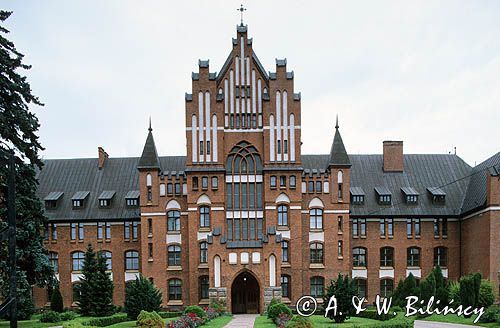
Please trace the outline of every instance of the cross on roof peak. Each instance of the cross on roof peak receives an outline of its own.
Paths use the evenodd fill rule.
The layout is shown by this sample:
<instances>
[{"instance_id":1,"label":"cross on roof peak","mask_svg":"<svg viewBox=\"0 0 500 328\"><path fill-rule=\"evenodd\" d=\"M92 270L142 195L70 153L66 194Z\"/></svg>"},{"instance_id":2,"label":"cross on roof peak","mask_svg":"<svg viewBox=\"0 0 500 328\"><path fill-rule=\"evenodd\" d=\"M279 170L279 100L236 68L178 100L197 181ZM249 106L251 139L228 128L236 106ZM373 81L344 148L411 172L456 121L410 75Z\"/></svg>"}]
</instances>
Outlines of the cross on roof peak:
<instances>
[{"instance_id":1,"label":"cross on roof peak","mask_svg":"<svg viewBox=\"0 0 500 328\"><path fill-rule=\"evenodd\" d=\"M237 9L237 11L240 11L241 19L241 26L243 26L243 12L247 10L246 7L245 9L241 3L240 8Z\"/></svg>"}]
</instances>

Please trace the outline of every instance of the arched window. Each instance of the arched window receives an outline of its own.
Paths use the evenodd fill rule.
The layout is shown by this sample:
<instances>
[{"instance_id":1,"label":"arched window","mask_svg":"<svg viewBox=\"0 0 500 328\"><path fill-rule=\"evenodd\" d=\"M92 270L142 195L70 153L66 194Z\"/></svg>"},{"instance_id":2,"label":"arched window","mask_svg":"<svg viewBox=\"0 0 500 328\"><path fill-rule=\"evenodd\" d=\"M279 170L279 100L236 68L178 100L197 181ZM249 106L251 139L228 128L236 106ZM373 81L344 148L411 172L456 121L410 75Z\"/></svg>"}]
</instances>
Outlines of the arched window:
<instances>
[{"instance_id":1,"label":"arched window","mask_svg":"<svg viewBox=\"0 0 500 328\"><path fill-rule=\"evenodd\" d=\"M325 287L324 284L324 278L322 277L316 276L318 277L312 277L310 280L310 295L316 298L320 298L323 296Z\"/></svg>"},{"instance_id":2,"label":"arched window","mask_svg":"<svg viewBox=\"0 0 500 328\"><path fill-rule=\"evenodd\" d=\"M172 210L167 212L167 230L170 232L176 232L180 231L180 212L176 210Z\"/></svg>"},{"instance_id":3,"label":"arched window","mask_svg":"<svg viewBox=\"0 0 500 328\"><path fill-rule=\"evenodd\" d=\"M288 226L288 206L284 205L279 205L278 208L278 226Z\"/></svg>"},{"instance_id":4,"label":"arched window","mask_svg":"<svg viewBox=\"0 0 500 328\"><path fill-rule=\"evenodd\" d=\"M289 243L287 240L283 240L281 243L282 253L282 262L289 262Z\"/></svg>"},{"instance_id":5,"label":"arched window","mask_svg":"<svg viewBox=\"0 0 500 328\"><path fill-rule=\"evenodd\" d=\"M281 281L282 297L290 299L291 297L291 277L288 275L281 275Z\"/></svg>"},{"instance_id":6,"label":"arched window","mask_svg":"<svg viewBox=\"0 0 500 328\"><path fill-rule=\"evenodd\" d=\"M380 249L380 266L383 267L394 267L394 249L391 247L383 247L381 248Z\"/></svg>"},{"instance_id":7,"label":"arched window","mask_svg":"<svg viewBox=\"0 0 500 328\"><path fill-rule=\"evenodd\" d=\"M169 246L168 247L168 266L180 266L181 264L181 247L178 245L171 245Z\"/></svg>"},{"instance_id":8,"label":"arched window","mask_svg":"<svg viewBox=\"0 0 500 328\"><path fill-rule=\"evenodd\" d=\"M447 248L445 247L435 247L434 250L434 266L446 267L447 265Z\"/></svg>"},{"instance_id":9,"label":"arched window","mask_svg":"<svg viewBox=\"0 0 500 328\"><path fill-rule=\"evenodd\" d=\"M245 142L241 142L232 149L227 158L226 165L226 204L228 211L248 211L263 210L262 178L262 163L261 158L255 147ZM228 240L254 240L261 239L263 227L263 216L261 211L256 211L257 217L244 216L227 219L227 236Z\"/></svg>"},{"instance_id":10,"label":"arched window","mask_svg":"<svg viewBox=\"0 0 500 328\"><path fill-rule=\"evenodd\" d=\"M171 300L181 300L182 298L182 281L179 279L170 279L168 282L168 299Z\"/></svg>"},{"instance_id":11,"label":"arched window","mask_svg":"<svg viewBox=\"0 0 500 328\"><path fill-rule=\"evenodd\" d=\"M78 252L80 251L72 253L72 271L81 271L83 267L84 258L85 256L83 252Z\"/></svg>"},{"instance_id":12,"label":"arched window","mask_svg":"<svg viewBox=\"0 0 500 328\"><path fill-rule=\"evenodd\" d=\"M203 276L199 277L199 296L200 300L203 299L209 299L209 277L207 276Z\"/></svg>"},{"instance_id":13,"label":"arched window","mask_svg":"<svg viewBox=\"0 0 500 328\"><path fill-rule=\"evenodd\" d=\"M152 185L152 178L151 174L148 173L146 179L146 183L147 187L151 187Z\"/></svg>"},{"instance_id":14,"label":"arched window","mask_svg":"<svg viewBox=\"0 0 500 328\"><path fill-rule=\"evenodd\" d=\"M356 267L366 267L367 265L367 252L366 248L360 247L355 247L357 248L353 248L353 266Z\"/></svg>"},{"instance_id":15,"label":"arched window","mask_svg":"<svg viewBox=\"0 0 500 328\"><path fill-rule=\"evenodd\" d=\"M323 264L324 258L323 248L323 244L319 243L312 243L310 246L310 263Z\"/></svg>"},{"instance_id":16,"label":"arched window","mask_svg":"<svg viewBox=\"0 0 500 328\"><path fill-rule=\"evenodd\" d=\"M200 245L200 263L208 263L208 243L206 242L201 242Z\"/></svg>"},{"instance_id":17,"label":"arched window","mask_svg":"<svg viewBox=\"0 0 500 328\"><path fill-rule=\"evenodd\" d=\"M389 297L392 295L394 284L393 279L381 279L380 282L380 295L385 298Z\"/></svg>"},{"instance_id":18,"label":"arched window","mask_svg":"<svg viewBox=\"0 0 500 328\"><path fill-rule=\"evenodd\" d=\"M338 184L338 198L341 199L343 198L343 173L342 171L338 171L338 178L337 176Z\"/></svg>"},{"instance_id":19,"label":"arched window","mask_svg":"<svg viewBox=\"0 0 500 328\"><path fill-rule=\"evenodd\" d=\"M410 247L408 248L407 249L407 266L410 267L420 267L420 248L416 247Z\"/></svg>"},{"instance_id":20,"label":"arched window","mask_svg":"<svg viewBox=\"0 0 500 328\"><path fill-rule=\"evenodd\" d=\"M355 287L357 290L357 296L360 298L367 298L367 281L366 279L358 278L353 279L353 280Z\"/></svg>"},{"instance_id":21,"label":"arched window","mask_svg":"<svg viewBox=\"0 0 500 328\"><path fill-rule=\"evenodd\" d=\"M139 253L136 251L129 251L125 252L125 270L139 270Z\"/></svg>"},{"instance_id":22,"label":"arched window","mask_svg":"<svg viewBox=\"0 0 500 328\"><path fill-rule=\"evenodd\" d=\"M100 251L99 254L106 259L106 266L108 271L111 271L112 269L112 253L109 251Z\"/></svg>"},{"instance_id":23,"label":"arched window","mask_svg":"<svg viewBox=\"0 0 500 328\"><path fill-rule=\"evenodd\" d=\"M59 268L58 263L58 253L53 252L49 252L48 257L49 263L53 269L55 273L58 273Z\"/></svg>"},{"instance_id":24,"label":"arched window","mask_svg":"<svg viewBox=\"0 0 500 328\"><path fill-rule=\"evenodd\" d=\"M199 206L200 218L200 228L203 228L210 227L210 210L208 206L201 206L200 208Z\"/></svg>"},{"instance_id":25,"label":"arched window","mask_svg":"<svg viewBox=\"0 0 500 328\"><path fill-rule=\"evenodd\" d=\"M310 209L310 230L322 230L323 228L323 210L318 208L312 208L314 209Z\"/></svg>"}]
</instances>

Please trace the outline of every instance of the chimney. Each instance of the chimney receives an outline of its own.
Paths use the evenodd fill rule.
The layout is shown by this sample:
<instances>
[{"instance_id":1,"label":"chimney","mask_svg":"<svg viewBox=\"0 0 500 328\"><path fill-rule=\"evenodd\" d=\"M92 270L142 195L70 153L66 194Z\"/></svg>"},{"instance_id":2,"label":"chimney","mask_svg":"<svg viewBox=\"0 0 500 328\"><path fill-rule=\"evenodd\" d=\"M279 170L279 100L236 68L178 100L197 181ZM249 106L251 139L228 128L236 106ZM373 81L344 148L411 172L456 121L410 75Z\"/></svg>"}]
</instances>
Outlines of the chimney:
<instances>
[{"instance_id":1,"label":"chimney","mask_svg":"<svg viewBox=\"0 0 500 328\"><path fill-rule=\"evenodd\" d=\"M98 147L98 166L99 170L103 168L104 165L106 160L109 156L108 155L102 147Z\"/></svg>"},{"instance_id":2,"label":"chimney","mask_svg":"<svg viewBox=\"0 0 500 328\"><path fill-rule=\"evenodd\" d=\"M403 141L383 141L383 172L403 172L404 168L403 149Z\"/></svg>"}]
</instances>

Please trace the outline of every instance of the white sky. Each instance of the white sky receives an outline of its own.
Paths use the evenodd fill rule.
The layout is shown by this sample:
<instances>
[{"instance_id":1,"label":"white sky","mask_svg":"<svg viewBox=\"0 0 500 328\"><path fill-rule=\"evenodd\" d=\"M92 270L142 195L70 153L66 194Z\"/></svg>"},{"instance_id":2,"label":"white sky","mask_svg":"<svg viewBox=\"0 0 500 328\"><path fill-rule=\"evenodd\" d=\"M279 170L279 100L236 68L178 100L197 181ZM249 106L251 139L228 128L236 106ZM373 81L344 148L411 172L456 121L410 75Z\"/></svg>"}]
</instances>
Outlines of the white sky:
<instances>
[{"instance_id":1,"label":"white sky","mask_svg":"<svg viewBox=\"0 0 500 328\"><path fill-rule=\"evenodd\" d=\"M381 153L383 140L404 140L405 153L449 153L456 145L458 154L472 166L500 151L500 1L243 1L248 9L244 16L254 48L266 70L275 71L275 58L288 58L287 68L295 72L295 91L302 93L302 153L328 153L334 132L335 114L339 114L342 137L349 153ZM219 71L229 52L239 18L239 1L89 1L4 1L2 8L15 11L5 26L11 30L9 37L26 56L25 62L34 65L28 75L34 92L46 106L35 110L41 122L40 135L46 158L97 157L97 146L103 146L111 157L140 156L147 132L148 116L152 115L155 140L160 155L185 155L184 92L191 92L191 71L197 71L198 59L210 59L210 71Z\"/></svg>"}]
</instances>

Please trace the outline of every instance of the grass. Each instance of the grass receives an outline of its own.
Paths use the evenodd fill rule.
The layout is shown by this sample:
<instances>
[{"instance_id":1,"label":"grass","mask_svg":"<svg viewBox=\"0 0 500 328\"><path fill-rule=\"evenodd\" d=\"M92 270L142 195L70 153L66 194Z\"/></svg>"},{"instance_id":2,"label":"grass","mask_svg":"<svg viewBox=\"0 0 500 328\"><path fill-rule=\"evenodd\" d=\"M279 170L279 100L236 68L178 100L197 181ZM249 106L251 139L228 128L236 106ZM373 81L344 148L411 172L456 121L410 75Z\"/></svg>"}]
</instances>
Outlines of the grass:
<instances>
[{"instance_id":1,"label":"grass","mask_svg":"<svg viewBox=\"0 0 500 328\"><path fill-rule=\"evenodd\" d=\"M276 325L269 319L264 315L262 315L257 317L254 323L254 328L276 328Z\"/></svg>"},{"instance_id":2,"label":"grass","mask_svg":"<svg viewBox=\"0 0 500 328\"><path fill-rule=\"evenodd\" d=\"M340 324L336 324L331 320L320 315L314 315L309 317L314 327L323 328L340 327L344 328L353 327L367 327L379 326L383 325L385 321L380 321L366 318L352 317L344 323ZM276 325L269 319L265 316L258 316L255 322L254 328L276 328ZM395 318L385 322L392 323L398 321L408 320L409 319L405 319L402 313L395 317ZM411 322L414 320L409 320Z\"/></svg>"},{"instance_id":3,"label":"grass","mask_svg":"<svg viewBox=\"0 0 500 328\"><path fill-rule=\"evenodd\" d=\"M224 316L220 316L210 321L206 324L202 326L203 328L207 327L208 328L221 328L228 324L232 319L232 316L228 315L222 315Z\"/></svg>"},{"instance_id":4,"label":"grass","mask_svg":"<svg viewBox=\"0 0 500 328\"><path fill-rule=\"evenodd\" d=\"M452 314L446 315L448 316L434 314L428 317L418 320L429 321L442 322L460 324L469 325L473 325L485 327L500 327L499 323L481 323L479 322L475 324L473 322L476 317L477 316L473 316L470 318L465 318L462 316L457 316Z\"/></svg>"}]
</instances>

